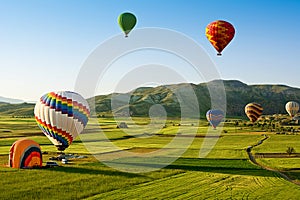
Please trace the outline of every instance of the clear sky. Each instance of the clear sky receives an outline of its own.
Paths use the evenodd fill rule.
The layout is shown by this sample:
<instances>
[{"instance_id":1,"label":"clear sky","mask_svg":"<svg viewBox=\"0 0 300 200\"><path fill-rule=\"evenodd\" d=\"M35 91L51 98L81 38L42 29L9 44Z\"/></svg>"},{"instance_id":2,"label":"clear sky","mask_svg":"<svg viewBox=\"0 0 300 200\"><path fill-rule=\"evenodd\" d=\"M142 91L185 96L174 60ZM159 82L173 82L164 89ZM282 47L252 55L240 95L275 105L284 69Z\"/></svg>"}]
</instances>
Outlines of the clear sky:
<instances>
[{"instance_id":1,"label":"clear sky","mask_svg":"<svg viewBox=\"0 0 300 200\"><path fill-rule=\"evenodd\" d=\"M135 28L158 27L170 29L183 33L194 40L206 50L218 69L222 79L237 79L249 84L283 84L300 88L299 74L300 70L299 52L300 42L300 0L274 0L270 1L252 0L213 0L209 1L199 0L78 0L18 0L2 0L0 8L0 65L1 69L0 90L0 96L23 99L29 101L35 101L46 92L60 90L73 90L76 78L82 65L92 51L100 44L113 36L122 33L117 23L117 18L120 13L127 11L134 13L139 20ZM223 57L217 57L215 51L205 36L205 27L211 22L218 19L222 19L231 22L237 31L235 37L223 53ZM110 91L106 87L105 91Z\"/></svg>"}]
</instances>

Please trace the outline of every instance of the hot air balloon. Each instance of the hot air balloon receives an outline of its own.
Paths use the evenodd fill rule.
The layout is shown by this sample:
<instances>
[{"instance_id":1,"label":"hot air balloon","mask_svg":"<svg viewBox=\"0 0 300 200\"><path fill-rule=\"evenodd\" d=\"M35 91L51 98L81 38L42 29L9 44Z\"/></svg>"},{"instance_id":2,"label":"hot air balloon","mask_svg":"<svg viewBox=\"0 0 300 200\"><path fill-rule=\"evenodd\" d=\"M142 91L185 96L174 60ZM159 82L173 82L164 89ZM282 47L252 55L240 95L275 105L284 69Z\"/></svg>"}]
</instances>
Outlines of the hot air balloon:
<instances>
[{"instance_id":1,"label":"hot air balloon","mask_svg":"<svg viewBox=\"0 0 300 200\"><path fill-rule=\"evenodd\" d=\"M219 110L208 110L206 114L206 117L209 122L214 129L218 126L223 119L224 117L223 111Z\"/></svg>"},{"instance_id":2,"label":"hot air balloon","mask_svg":"<svg viewBox=\"0 0 300 200\"><path fill-rule=\"evenodd\" d=\"M222 55L221 53L223 50L230 42L233 38L235 34L235 30L233 26L233 25L228 22L221 20L217 20L207 25L206 30L206 36L210 42L217 51L219 56Z\"/></svg>"},{"instance_id":3,"label":"hot air balloon","mask_svg":"<svg viewBox=\"0 0 300 200\"><path fill-rule=\"evenodd\" d=\"M299 104L297 102L293 101L288 101L290 102L287 102L285 107L287 112L288 112L288 113L292 118L298 113L299 109Z\"/></svg>"},{"instance_id":4,"label":"hot air balloon","mask_svg":"<svg viewBox=\"0 0 300 200\"><path fill-rule=\"evenodd\" d=\"M9 158L9 166L13 168L41 168L42 166L42 154L41 149L39 144L32 140L28 139L20 139L13 143L13 144L10 149Z\"/></svg>"},{"instance_id":5,"label":"hot air balloon","mask_svg":"<svg viewBox=\"0 0 300 200\"><path fill-rule=\"evenodd\" d=\"M261 105L257 103L250 103L245 106L245 112L247 116L250 120L250 121L254 123L258 118L262 115L263 109Z\"/></svg>"},{"instance_id":6,"label":"hot air balloon","mask_svg":"<svg viewBox=\"0 0 300 200\"><path fill-rule=\"evenodd\" d=\"M129 32L133 29L136 24L137 20L135 16L131 13L126 12L121 14L120 14L118 18L118 22L120 27L123 31L125 33L125 37L128 37Z\"/></svg>"},{"instance_id":7,"label":"hot air balloon","mask_svg":"<svg viewBox=\"0 0 300 200\"><path fill-rule=\"evenodd\" d=\"M44 95L38 101L35 106L34 112L36 121L38 125L43 132L53 144L57 147L59 151L65 150L72 142L83 130L87 123L90 112L88 103L82 96L74 92L64 91L60 91L58 92L51 92Z\"/></svg>"}]
</instances>

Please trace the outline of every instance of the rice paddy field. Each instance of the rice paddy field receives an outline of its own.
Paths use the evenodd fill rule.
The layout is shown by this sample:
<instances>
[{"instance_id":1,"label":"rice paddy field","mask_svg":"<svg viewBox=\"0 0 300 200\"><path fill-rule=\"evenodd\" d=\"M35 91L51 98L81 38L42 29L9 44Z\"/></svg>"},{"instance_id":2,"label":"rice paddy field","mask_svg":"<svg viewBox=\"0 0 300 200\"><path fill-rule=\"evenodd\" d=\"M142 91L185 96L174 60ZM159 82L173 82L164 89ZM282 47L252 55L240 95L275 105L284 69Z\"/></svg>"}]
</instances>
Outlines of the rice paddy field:
<instances>
[{"instance_id":1,"label":"rice paddy field","mask_svg":"<svg viewBox=\"0 0 300 200\"><path fill-rule=\"evenodd\" d=\"M83 157L71 158L69 164L63 164L57 161L60 166L51 168L33 169L15 169L7 167L9 150L14 141L24 137L32 139L40 144L43 154L44 165L50 158L60 155L56 148L38 128L33 118L22 118L0 117L0 199L296 199L300 199L300 186L284 178L276 170L281 171L296 182L300 180L300 157L295 156L272 158L256 157L257 163L275 169L274 171L267 170L250 162L246 150L248 146L254 145L264 138L263 133L270 137L261 144L252 148L253 155L261 153L286 153L287 146L292 146L296 151L300 151L300 135L280 135L263 131L258 129L245 127L237 127L225 123L222 132L209 129L206 120L196 122L192 120L179 121L179 119L172 119L151 121L146 118L134 118L134 120L102 118L91 120L85 131L65 150L65 154L79 155ZM180 150L181 154L172 158L172 162L152 170L138 173L121 170L111 167L108 163L121 163L122 159L114 159L116 149L136 155L143 155L163 149L174 150ZM205 157L199 157L200 150L205 148L205 140L216 142ZM150 159L146 157L142 163L145 167L152 166L155 159L161 161L166 158L158 156ZM137 164L135 158L125 160L129 166ZM116 128L120 121L127 123L128 128ZM170 157L176 154L163 154ZM175 141L174 145L168 145ZM98 155L102 156L100 160Z\"/></svg>"}]
</instances>

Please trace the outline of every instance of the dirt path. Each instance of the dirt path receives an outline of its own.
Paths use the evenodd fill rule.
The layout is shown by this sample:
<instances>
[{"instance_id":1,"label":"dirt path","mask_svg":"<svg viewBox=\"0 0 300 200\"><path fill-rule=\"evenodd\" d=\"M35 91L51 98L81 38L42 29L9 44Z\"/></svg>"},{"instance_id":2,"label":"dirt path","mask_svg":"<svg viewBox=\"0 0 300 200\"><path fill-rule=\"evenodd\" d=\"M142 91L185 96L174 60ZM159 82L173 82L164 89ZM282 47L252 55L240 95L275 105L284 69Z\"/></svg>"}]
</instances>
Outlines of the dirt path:
<instances>
[{"instance_id":1,"label":"dirt path","mask_svg":"<svg viewBox=\"0 0 300 200\"><path fill-rule=\"evenodd\" d=\"M261 167L262 168L266 170L278 173L279 175L288 181L289 181L295 184L300 185L300 182L298 182L294 180L287 175L281 171L275 169L262 165L261 164L257 162L255 158L251 152L252 148L256 146L260 145L266 140L270 137L266 135L264 135L264 138L254 145L252 146L247 147L247 149L246 150L250 161L254 164Z\"/></svg>"}]
</instances>

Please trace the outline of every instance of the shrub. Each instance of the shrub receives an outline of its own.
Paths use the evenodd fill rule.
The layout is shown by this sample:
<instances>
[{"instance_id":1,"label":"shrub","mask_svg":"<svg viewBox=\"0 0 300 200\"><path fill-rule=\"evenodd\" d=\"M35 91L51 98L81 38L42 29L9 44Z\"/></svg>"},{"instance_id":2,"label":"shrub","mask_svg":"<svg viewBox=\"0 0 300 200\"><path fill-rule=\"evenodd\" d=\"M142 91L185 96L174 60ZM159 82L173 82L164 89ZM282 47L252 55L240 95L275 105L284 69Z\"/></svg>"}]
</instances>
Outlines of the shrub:
<instances>
[{"instance_id":1,"label":"shrub","mask_svg":"<svg viewBox=\"0 0 300 200\"><path fill-rule=\"evenodd\" d=\"M294 148L292 147L287 147L287 150L286 151L289 156L294 153L296 152Z\"/></svg>"}]
</instances>

